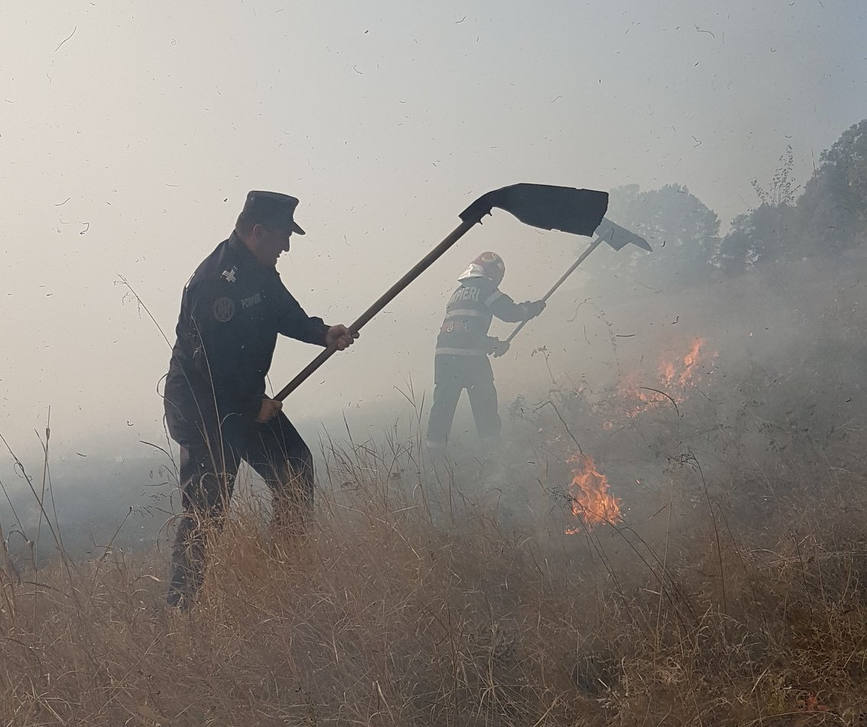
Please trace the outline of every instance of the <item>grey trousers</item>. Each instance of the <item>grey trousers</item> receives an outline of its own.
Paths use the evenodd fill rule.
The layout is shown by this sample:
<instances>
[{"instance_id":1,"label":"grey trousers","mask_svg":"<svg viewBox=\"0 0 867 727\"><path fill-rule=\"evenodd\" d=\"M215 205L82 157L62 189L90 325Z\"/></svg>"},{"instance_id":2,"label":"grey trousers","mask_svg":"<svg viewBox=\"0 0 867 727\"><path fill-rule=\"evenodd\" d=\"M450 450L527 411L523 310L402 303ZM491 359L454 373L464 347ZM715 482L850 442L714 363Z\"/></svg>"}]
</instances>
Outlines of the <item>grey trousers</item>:
<instances>
[{"instance_id":1,"label":"grey trousers","mask_svg":"<svg viewBox=\"0 0 867 727\"><path fill-rule=\"evenodd\" d=\"M488 440L499 437L501 426L498 410L497 394L490 362L486 356L468 356L437 354L435 358L435 385L427 432L427 441L434 445L444 445L448 438L457 405L463 390L467 390L476 427L480 438Z\"/></svg>"}]
</instances>

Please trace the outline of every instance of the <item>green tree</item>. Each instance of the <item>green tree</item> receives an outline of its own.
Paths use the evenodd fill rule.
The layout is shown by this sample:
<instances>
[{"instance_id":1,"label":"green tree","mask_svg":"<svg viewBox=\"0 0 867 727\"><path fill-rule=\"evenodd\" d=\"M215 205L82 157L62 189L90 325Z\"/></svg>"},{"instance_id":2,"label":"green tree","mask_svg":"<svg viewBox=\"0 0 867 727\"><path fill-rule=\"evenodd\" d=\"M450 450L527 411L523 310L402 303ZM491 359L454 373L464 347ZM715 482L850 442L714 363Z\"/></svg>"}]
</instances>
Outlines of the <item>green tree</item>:
<instances>
[{"instance_id":1,"label":"green tree","mask_svg":"<svg viewBox=\"0 0 867 727\"><path fill-rule=\"evenodd\" d=\"M752 185L760 202L759 206L733 220L731 230L721 241L717 263L726 273L735 274L782 259L791 259L834 253L867 242L867 118L844 132L836 142L820 156L820 165L805 186L802 195L796 199L797 186L792 173L793 157L791 147L787 147L780 159L780 165L768 185L761 185L754 179Z\"/></svg>"},{"instance_id":2,"label":"green tree","mask_svg":"<svg viewBox=\"0 0 867 727\"><path fill-rule=\"evenodd\" d=\"M867 118L846 130L834 144L820 155L821 164L807 184L803 195L798 202L799 222L805 234L805 246L815 254L820 254L824 251L835 252L867 241Z\"/></svg>"},{"instance_id":3,"label":"green tree","mask_svg":"<svg viewBox=\"0 0 867 727\"><path fill-rule=\"evenodd\" d=\"M652 254L634 250L630 262L637 276L653 280L655 285L670 285L682 287L706 278L710 274L719 241L719 220L717 215L683 185L669 184L660 188L642 192L638 185L627 185L611 191L608 218L645 237L654 249Z\"/></svg>"},{"instance_id":4,"label":"green tree","mask_svg":"<svg viewBox=\"0 0 867 727\"><path fill-rule=\"evenodd\" d=\"M784 204L777 205L763 204L756 208L735 218L732 222L730 231L721 241L715 264L729 275L738 274L781 258L791 256L795 250L798 237L795 221L795 208Z\"/></svg>"},{"instance_id":5,"label":"green tree","mask_svg":"<svg viewBox=\"0 0 867 727\"><path fill-rule=\"evenodd\" d=\"M760 203L758 207L735 218L727 235L721 240L715 264L728 274L738 274L775 260L799 255L801 250L800 239L796 222L796 194L800 187L796 183L793 171L794 165L794 155L791 145L787 145L779 160L779 165L770 181L763 185L755 178L750 182Z\"/></svg>"}]
</instances>

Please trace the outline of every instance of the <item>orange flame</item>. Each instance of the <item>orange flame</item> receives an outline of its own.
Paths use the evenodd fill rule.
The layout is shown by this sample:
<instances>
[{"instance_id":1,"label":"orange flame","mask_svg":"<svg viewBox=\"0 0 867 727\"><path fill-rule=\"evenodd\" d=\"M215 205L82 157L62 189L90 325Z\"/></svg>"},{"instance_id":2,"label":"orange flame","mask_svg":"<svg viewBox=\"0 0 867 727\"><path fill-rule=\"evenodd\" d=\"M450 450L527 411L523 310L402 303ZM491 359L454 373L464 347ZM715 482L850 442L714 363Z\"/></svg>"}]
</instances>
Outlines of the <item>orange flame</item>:
<instances>
[{"instance_id":1,"label":"orange flame","mask_svg":"<svg viewBox=\"0 0 867 727\"><path fill-rule=\"evenodd\" d=\"M677 379L677 384L681 387L686 387L691 384L695 373L695 368L698 362L701 349L705 342L702 338L696 338L693 342L689 352L682 359L683 366L678 376L675 370L670 364L666 367L665 374L665 379L666 383L673 383L676 375Z\"/></svg>"},{"instance_id":2,"label":"orange flame","mask_svg":"<svg viewBox=\"0 0 867 727\"><path fill-rule=\"evenodd\" d=\"M609 493L609 486L606 476L598 471L592 457L582 454L576 454L567 461L575 465L572 470L573 478L569 486L572 515L583 520L588 530L603 522L613 523L620 520L620 500ZM565 529L565 534L571 535L581 532L581 527Z\"/></svg>"},{"instance_id":3,"label":"orange flame","mask_svg":"<svg viewBox=\"0 0 867 727\"><path fill-rule=\"evenodd\" d=\"M717 353L703 354L702 349L707 342L700 337L693 340L688 352L678 360L661 362L658 369L660 377L659 387L678 404L685 400L689 392L695 385L700 363L711 364ZM619 386L619 393L625 399L637 400L640 404L627 408L626 415L632 418L649 409L666 403L666 398L658 393L639 386L635 376L630 376Z\"/></svg>"}]
</instances>

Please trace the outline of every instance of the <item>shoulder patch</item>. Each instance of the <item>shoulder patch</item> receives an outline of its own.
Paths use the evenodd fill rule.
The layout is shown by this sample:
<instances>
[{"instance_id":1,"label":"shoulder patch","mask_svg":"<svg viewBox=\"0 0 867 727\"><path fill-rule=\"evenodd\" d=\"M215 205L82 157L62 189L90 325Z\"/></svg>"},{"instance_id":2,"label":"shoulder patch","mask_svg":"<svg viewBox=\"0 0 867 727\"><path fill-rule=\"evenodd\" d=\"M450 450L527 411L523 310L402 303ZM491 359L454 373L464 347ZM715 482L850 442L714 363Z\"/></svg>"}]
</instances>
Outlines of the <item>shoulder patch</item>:
<instances>
[{"instance_id":1,"label":"shoulder patch","mask_svg":"<svg viewBox=\"0 0 867 727\"><path fill-rule=\"evenodd\" d=\"M212 309L213 315L215 320L221 323L229 322L234 316L236 309L235 301L228 297L220 297L214 301Z\"/></svg>"}]
</instances>

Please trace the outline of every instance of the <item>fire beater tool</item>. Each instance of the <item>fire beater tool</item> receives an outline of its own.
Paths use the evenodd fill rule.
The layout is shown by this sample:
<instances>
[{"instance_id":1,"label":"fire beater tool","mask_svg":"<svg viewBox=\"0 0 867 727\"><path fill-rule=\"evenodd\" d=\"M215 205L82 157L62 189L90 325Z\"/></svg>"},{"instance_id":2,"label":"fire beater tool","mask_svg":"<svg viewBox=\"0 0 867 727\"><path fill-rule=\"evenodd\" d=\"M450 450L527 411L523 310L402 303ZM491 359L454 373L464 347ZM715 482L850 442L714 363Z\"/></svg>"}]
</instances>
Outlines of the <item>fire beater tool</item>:
<instances>
[{"instance_id":1,"label":"fire beater tool","mask_svg":"<svg viewBox=\"0 0 867 727\"><path fill-rule=\"evenodd\" d=\"M633 244L648 251L653 251L645 239L603 217L601 222L595 231L596 238L579 257L561 276L540 300L546 302L561 285L602 242L606 242L615 250L619 250L629 244ZM518 334L529 321L521 321L503 342L509 344Z\"/></svg>"},{"instance_id":2,"label":"fire beater tool","mask_svg":"<svg viewBox=\"0 0 867 727\"><path fill-rule=\"evenodd\" d=\"M548 230L558 230L573 234L591 236L600 226L608 204L607 192L558 186L519 183L488 192L477 199L459 215L461 222L455 229L383 294L348 327L350 333L356 333L415 279L495 207L505 210L527 225ZM278 400L283 400L328 359L337 350L336 346L328 346L301 371L274 397ZM596 241L591 248L600 243Z\"/></svg>"}]
</instances>

